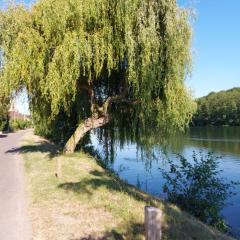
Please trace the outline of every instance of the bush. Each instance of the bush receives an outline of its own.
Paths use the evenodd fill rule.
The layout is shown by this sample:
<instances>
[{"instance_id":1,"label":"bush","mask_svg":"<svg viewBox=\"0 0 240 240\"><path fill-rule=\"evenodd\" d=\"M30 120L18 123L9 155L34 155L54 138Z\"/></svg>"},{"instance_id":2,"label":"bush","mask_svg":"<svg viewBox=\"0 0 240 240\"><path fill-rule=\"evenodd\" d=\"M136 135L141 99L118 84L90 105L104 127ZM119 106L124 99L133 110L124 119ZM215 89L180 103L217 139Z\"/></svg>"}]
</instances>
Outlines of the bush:
<instances>
[{"instance_id":1,"label":"bush","mask_svg":"<svg viewBox=\"0 0 240 240\"><path fill-rule=\"evenodd\" d=\"M16 130L20 130L28 128L31 126L31 122L28 120L16 119L14 120L10 120L10 126L11 130L16 131Z\"/></svg>"},{"instance_id":2,"label":"bush","mask_svg":"<svg viewBox=\"0 0 240 240\"><path fill-rule=\"evenodd\" d=\"M8 113L6 108L0 105L0 132L4 130L8 123Z\"/></svg>"},{"instance_id":3,"label":"bush","mask_svg":"<svg viewBox=\"0 0 240 240\"><path fill-rule=\"evenodd\" d=\"M8 122L7 119L5 120L6 119L2 120L1 118L0 123L0 132L2 132L5 128Z\"/></svg>"},{"instance_id":4,"label":"bush","mask_svg":"<svg viewBox=\"0 0 240 240\"><path fill-rule=\"evenodd\" d=\"M169 160L170 166L170 171L163 170L163 177L167 180L163 188L164 192L167 193L168 200L190 213L205 223L212 225L222 231L228 231L228 227L221 216L220 212L225 205L228 197L234 194L231 190L238 183L234 182L228 182L218 176L223 171L218 169L219 165L219 157L209 153L205 156L201 151L198 155L194 151L192 156L193 160L192 164L184 157L180 155L176 155L180 162L176 165L173 161Z\"/></svg>"}]
</instances>

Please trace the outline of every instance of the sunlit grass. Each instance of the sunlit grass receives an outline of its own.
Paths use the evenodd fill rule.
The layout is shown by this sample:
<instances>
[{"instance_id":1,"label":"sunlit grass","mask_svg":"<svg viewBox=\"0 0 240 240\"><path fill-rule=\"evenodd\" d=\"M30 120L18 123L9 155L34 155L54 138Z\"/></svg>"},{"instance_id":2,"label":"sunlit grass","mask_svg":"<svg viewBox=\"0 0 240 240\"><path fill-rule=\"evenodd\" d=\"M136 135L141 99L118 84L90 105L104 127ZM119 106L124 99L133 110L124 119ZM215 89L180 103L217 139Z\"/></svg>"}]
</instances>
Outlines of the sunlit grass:
<instances>
[{"instance_id":1,"label":"sunlit grass","mask_svg":"<svg viewBox=\"0 0 240 240\"><path fill-rule=\"evenodd\" d=\"M32 221L34 239L48 239L55 240L69 239L73 240L94 239L144 239L144 228L143 224L144 216L144 205L153 205L163 209L164 215L163 230L164 239L209 239L230 239L214 229L210 228L183 212L175 206L172 206L141 192L118 179L115 175L108 172L98 165L95 159L83 153L77 153L69 155L58 155L55 147L42 139L29 134L23 142L22 152L25 162L26 175L29 197L29 211ZM62 165L62 175L60 179L55 177L56 161L58 160Z\"/></svg>"}]
</instances>

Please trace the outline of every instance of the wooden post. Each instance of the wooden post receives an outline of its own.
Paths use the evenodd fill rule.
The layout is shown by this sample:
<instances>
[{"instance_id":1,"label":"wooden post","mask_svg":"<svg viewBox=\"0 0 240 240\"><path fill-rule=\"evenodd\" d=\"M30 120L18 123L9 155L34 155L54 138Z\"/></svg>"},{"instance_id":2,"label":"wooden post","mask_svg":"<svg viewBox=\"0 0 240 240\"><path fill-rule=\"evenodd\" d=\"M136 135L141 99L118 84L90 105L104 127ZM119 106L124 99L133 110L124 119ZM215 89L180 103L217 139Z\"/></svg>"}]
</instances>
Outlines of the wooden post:
<instances>
[{"instance_id":1,"label":"wooden post","mask_svg":"<svg viewBox=\"0 0 240 240\"><path fill-rule=\"evenodd\" d=\"M55 175L57 178L61 178L62 176L62 163L61 158L60 160L57 156L56 163L56 168Z\"/></svg>"},{"instance_id":2,"label":"wooden post","mask_svg":"<svg viewBox=\"0 0 240 240\"><path fill-rule=\"evenodd\" d=\"M154 207L148 206L146 206L145 209L145 239L148 240L161 240L162 238L162 211L159 209Z\"/></svg>"}]
</instances>

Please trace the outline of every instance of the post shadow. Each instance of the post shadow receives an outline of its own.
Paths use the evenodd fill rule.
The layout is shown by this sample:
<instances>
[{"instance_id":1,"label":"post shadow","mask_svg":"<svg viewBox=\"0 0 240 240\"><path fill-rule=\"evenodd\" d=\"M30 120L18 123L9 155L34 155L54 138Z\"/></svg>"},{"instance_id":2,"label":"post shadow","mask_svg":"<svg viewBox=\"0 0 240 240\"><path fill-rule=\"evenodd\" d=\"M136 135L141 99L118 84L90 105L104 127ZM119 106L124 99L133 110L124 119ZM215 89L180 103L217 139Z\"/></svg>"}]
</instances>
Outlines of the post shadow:
<instances>
[{"instance_id":1,"label":"post shadow","mask_svg":"<svg viewBox=\"0 0 240 240\"><path fill-rule=\"evenodd\" d=\"M0 133L0 138L4 138L8 137L8 135L4 133Z\"/></svg>"}]
</instances>

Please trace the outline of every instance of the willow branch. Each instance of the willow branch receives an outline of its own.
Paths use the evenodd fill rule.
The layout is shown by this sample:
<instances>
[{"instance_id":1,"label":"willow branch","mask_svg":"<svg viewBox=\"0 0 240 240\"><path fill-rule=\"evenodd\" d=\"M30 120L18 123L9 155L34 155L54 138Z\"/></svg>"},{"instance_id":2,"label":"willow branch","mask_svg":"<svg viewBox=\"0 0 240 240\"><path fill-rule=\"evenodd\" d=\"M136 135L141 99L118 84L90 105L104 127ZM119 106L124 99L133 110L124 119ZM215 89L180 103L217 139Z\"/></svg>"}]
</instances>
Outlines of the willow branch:
<instances>
[{"instance_id":1,"label":"willow branch","mask_svg":"<svg viewBox=\"0 0 240 240\"><path fill-rule=\"evenodd\" d=\"M102 107L98 108L99 112L100 112L105 115L106 115L109 107L111 103L116 102L114 103L119 102L120 102L129 104L134 105L139 103L139 101L135 100L131 100L127 99L124 95L118 95L114 96L108 97L104 104L103 103Z\"/></svg>"}]
</instances>

